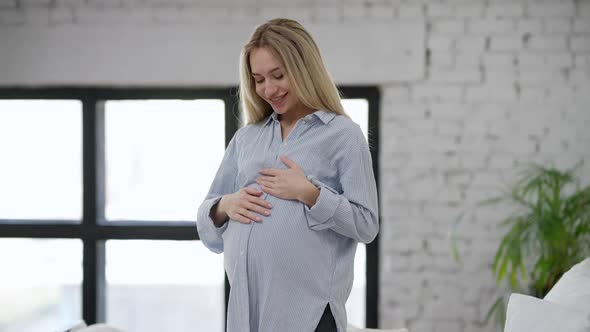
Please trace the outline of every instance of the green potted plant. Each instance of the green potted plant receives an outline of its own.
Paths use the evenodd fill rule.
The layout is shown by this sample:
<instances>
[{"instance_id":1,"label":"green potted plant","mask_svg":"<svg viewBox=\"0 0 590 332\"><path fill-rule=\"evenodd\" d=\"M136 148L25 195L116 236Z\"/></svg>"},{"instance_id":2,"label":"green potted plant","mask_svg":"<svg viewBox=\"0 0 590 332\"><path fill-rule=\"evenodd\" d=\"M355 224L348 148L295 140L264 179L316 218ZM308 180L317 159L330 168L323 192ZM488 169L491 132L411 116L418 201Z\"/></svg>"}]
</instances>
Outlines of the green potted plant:
<instances>
[{"instance_id":1,"label":"green potted plant","mask_svg":"<svg viewBox=\"0 0 590 332\"><path fill-rule=\"evenodd\" d=\"M497 249L493 263L492 271L499 286L506 282L511 292L523 293L543 298L562 275L574 265L590 255L590 186L582 186L579 179L575 174L576 168L564 171L532 165L525 170L520 178L512 188L501 196L479 203L478 206L492 204L507 203L515 209L502 223L507 229ZM485 318L486 323L493 316L498 323L503 326L505 315L506 294L495 301ZM457 260L458 256L455 239L451 239L453 254ZM455 236L456 230L451 235Z\"/></svg>"}]
</instances>

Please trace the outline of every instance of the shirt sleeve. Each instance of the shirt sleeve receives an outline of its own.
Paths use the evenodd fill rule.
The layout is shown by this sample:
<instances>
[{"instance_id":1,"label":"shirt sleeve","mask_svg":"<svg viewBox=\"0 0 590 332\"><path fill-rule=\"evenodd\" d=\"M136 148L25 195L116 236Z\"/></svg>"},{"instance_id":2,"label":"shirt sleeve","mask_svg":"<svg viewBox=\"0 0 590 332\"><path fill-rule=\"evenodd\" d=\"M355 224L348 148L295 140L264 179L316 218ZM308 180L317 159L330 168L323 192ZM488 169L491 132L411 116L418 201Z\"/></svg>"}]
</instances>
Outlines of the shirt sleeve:
<instances>
[{"instance_id":1,"label":"shirt sleeve","mask_svg":"<svg viewBox=\"0 0 590 332\"><path fill-rule=\"evenodd\" d=\"M216 227L210 215L213 207L220 201L223 196L234 192L237 173L237 142L238 130L228 145L224 156L204 201L201 204L198 209L196 224L200 239L207 248L213 252L220 253L224 250L222 235L227 227L228 222L224 223L221 227Z\"/></svg>"},{"instance_id":2,"label":"shirt sleeve","mask_svg":"<svg viewBox=\"0 0 590 332\"><path fill-rule=\"evenodd\" d=\"M360 128L356 128L350 143L342 160L337 164L342 192L337 191L319 180L312 174L308 175L308 179L320 190L320 194L316 202L311 208L305 207L309 227L314 230L330 229L342 235L364 243L370 243L376 236L379 230L377 189L373 171L371 157L368 146Z\"/></svg>"}]
</instances>

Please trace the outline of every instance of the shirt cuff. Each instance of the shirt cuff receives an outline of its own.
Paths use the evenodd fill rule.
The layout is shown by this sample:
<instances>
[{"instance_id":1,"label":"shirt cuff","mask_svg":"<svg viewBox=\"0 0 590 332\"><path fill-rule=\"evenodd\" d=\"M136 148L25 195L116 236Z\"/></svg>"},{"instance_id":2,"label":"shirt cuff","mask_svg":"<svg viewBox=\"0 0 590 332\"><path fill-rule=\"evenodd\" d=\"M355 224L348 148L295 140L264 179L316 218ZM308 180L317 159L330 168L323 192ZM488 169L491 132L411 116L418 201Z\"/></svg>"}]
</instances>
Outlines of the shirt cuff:
<instances>
[{"instance_id":1,"label":"shirt cuff","mask_svg":"<svg viewBox=\"0 0 590 332\"><path fill-rule=\"evenodd\" d=\"M308 226L315 230L321 230L333 227L336 223L332 218L334 215L337 208L340 203L340 196L338 192L332 188L320 181L312 175L308 175L307 177L310 182L320 189L320 194L314 205L310 209L304 204L305 211L308 216Z\"/></svg>"},{"instance_id":2,"label":"shirt cuff","mask_svg":"<svg viewBox=\"0 0 590 332\"><path fill-rule=\"evenodd\" d=\"M205 222L197 223L197 228L201 239L205 234L216 237L221 237L221 236L227 227L229 221L225 222L221 227L216 227L215 223L211 217L211 211L216 204L220 201L223 196L218 196L207 201L205 206L203 208L204 215L202 219Z\"/></svg>"}]
</instances>

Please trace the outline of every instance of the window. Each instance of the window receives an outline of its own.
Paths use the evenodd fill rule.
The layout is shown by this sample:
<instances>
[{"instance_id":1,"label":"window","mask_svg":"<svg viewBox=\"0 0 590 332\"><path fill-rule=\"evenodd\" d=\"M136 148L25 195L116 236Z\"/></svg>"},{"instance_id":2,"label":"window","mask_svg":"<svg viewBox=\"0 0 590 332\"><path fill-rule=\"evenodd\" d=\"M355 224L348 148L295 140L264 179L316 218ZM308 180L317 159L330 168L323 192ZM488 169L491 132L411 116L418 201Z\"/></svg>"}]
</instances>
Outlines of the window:
<instances>
[{"instance_id":1,"label":"window","mask_svg":"<svg viewBox=\"0 0 590 332\"><path fill-rule=\"evenodd\" d=\"M188 331L197 324L207 327L207 331L223 331L229 284L224 279L222 255L212 254L199 243L194 220L199 202L204 198L228 143L238 127L237 103L230 90L161 90L57 89L23 90L0 89L0 184L0 252L14 254L0 257L3 272L0 276L0 301L10 301L0 315L0 330L21 331L66 329L82 318L89 323L105 321L129 330L158 331L165 329ZM377 283L377 241L367 246L359 245L355 264L355 282L347 308L351 325L376 327ZM378 94L373 88L343 89L348 99L344 102L345 109L364 131L371 142L374 166L376 171L376 109ZM36 296L27 298L33 286Z\"/></svg>"}]
</instances>

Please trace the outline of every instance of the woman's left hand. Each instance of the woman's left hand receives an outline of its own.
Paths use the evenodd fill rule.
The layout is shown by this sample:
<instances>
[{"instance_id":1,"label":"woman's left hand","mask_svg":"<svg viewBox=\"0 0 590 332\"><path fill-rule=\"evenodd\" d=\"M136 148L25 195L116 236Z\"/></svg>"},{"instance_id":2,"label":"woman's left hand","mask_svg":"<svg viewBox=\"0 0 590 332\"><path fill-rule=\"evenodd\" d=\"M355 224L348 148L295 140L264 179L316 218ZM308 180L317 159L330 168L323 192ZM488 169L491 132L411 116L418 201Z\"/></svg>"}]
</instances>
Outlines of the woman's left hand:
<instances>
[{"instance_id":1,"label":"woman's left hand","mask_svg":"<svg viewBox=\"0 0 590 332\"><path fill-rule=\"evenodd\" d=\"M259 173L263 175L259 177L255 180L260 186L262 191L269 194L282 199L295 200L301 201L306 194L310 190L316 189L314 185L308 180L304 172L296 163L285 156L280 156L281 161L289 168L287 169L281 169L267 168L259 170Z\"/></svg>"}]
</instances>

